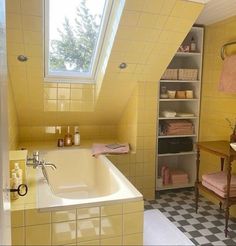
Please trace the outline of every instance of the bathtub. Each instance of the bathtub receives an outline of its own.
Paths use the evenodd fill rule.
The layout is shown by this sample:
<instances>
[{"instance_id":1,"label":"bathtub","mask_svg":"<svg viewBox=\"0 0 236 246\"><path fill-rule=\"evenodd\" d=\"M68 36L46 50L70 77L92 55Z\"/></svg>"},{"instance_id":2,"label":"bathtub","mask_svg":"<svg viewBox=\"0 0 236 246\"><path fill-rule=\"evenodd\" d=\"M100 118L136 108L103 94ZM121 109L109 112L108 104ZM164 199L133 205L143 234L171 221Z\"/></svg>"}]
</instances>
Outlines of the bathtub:
<instances>
[{"instance_id":1,"label":"bathtub","mask_svg":"<svg viewBox=\"0 0 236 246\"><path fill-rule=\"evenodd\" d=\"M62 209L69 206L88 206L95 205L97 206L111 203L133 201L138 201L143 199L142 195L110 161L106 157L102 155L97 158L92 157L90 149L70 148L66 149L53 150L40 152L40 157L45 161L54 163L57 167L56 171L46 166L46 171L48 178L48 183L43 175L40 167L37 171L37 207L42 210Z\"/></svg>"}]
</instances>

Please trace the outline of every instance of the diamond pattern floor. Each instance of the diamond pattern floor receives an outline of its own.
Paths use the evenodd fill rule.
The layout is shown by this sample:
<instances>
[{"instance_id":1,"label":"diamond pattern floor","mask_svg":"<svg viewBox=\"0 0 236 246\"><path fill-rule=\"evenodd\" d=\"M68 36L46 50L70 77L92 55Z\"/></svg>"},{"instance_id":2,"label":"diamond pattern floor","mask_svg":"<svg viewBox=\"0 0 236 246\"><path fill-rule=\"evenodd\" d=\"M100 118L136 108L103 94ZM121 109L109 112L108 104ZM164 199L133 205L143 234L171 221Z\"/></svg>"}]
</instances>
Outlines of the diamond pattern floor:
<instances>
[{"instance_id":1,"label":"diamond pattern floor","mask_svg":"<svg viewBox=\"0 0 236 246\"><path fill-rule=\"evenodd\" d=\"M219 207L211 202L205 198L201 196L199 202L199 210L197 215L195 212L194 193L193 189L180 189L182 190L166 191L162 191L158 194L156 199L154 200L145 201L145 210L150 209L157 208L185 234L195 245L236 245L236 219L230 219L229 224L229 233L227 238L225 238L224 233L224 225L225 221L223 212L219 213Z\"/></svg>"}]
</instances>

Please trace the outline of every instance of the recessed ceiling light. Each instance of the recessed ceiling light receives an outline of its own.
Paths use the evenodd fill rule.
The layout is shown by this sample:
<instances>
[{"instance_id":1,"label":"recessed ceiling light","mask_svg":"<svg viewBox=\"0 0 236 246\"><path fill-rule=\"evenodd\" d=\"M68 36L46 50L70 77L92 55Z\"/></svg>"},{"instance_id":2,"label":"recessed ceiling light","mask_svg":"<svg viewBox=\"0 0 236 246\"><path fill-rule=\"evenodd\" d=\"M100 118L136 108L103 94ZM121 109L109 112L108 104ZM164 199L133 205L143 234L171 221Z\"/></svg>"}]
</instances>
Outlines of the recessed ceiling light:
<instances>
[{"instance_id":1,"label":"recessed ceiling light","mask_svg":"<svg viewBox=\"0 0 236 246\"><path fill-rule=\"evenodd\" d=\"M19 55L17 58L19 61L24 62L28 60L28 57L24 55Z\"/></svg>"},{"instance_id":2,"label":"recessed ceiling light","mask_svg":"<svg viewBox=\"0 0 236 246\"><path fill-rule=\"evenodd\" d=\"M119 66L120 69L125 69L127 66L127 64L125 63L121 63Z\"/></svg>"}]
</instances>

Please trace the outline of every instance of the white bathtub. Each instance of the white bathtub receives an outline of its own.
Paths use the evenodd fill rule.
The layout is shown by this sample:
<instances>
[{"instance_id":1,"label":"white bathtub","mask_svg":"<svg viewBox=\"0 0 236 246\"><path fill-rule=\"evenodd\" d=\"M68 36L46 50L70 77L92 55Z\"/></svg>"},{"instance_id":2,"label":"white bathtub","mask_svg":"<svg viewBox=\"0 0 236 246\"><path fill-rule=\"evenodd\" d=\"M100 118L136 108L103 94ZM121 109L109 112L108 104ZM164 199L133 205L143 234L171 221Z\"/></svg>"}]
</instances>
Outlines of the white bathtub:
<instances>
[{"instance_id":1,"label":"white bathtub","mask_svg":"<svg viewBox=\"0 0 236 246\"><path fill-rule=\"evenodd\" d=\"M45 161L54 163L58 168L54 170L47 166L47 170L49 185L43 176L40 168L37 173L37 204L39 209L61 209L65 206L76 206L81 205L86 206L118 202L122 202L136 200L142 200L142 195L106 157L101 155L97 158L91 157L91 149L72 149L62 149L39 153Z\"/></svg>"}]
</instances>

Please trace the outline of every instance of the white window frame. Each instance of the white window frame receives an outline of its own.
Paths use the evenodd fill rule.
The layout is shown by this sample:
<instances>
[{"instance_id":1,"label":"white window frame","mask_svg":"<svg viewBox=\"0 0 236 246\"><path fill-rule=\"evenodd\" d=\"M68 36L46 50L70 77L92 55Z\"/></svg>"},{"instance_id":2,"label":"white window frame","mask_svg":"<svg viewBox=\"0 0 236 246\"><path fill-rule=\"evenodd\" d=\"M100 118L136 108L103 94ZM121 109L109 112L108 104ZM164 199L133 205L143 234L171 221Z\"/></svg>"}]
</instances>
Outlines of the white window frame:
<instances>
[{"instance_id":1,"label":"white window frame","mask_svg":"<svg viewBox=\"0 0 236 246\"><path fill-rule=\"evenodd\" d=\"M44 82L51 82L64 83L68 82L79 83L95 83L97 76L101 54L108 24L111 11L112 10L113 0L106 0L104 8L104 13L102 17L99 35L98 36L98 41L95 48L91 63L91 69L89 73L69 72L62 71L54 72L50 72L49 69L49 12L49 0L44 0L44 57Z\"/></svg>"}]
</instances>

